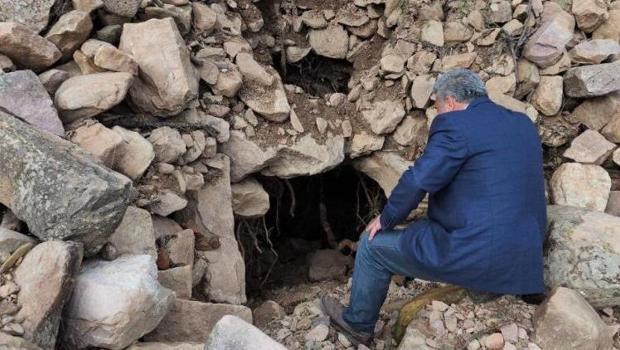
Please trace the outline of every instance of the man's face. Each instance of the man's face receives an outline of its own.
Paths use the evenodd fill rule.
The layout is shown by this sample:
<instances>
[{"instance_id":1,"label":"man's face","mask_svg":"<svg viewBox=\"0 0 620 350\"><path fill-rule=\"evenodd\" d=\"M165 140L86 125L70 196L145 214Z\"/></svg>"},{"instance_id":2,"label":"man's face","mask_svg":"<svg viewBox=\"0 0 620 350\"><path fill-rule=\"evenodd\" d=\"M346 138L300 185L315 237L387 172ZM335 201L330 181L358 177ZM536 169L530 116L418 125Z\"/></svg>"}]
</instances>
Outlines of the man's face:
<instances>
[{"instance_id":1,"label":"man's face","mask_svg":"<svg viewBox=\"0 0 620 350\"><path fill-rule=\"evenodd\" d=\"M435 107L440 115L441 114L454 111L458 111L466 109L468 105L464 103L458 102L455 98L451 96L446 97L442 99L435 98Z\"/></svg>"}]
</instances>

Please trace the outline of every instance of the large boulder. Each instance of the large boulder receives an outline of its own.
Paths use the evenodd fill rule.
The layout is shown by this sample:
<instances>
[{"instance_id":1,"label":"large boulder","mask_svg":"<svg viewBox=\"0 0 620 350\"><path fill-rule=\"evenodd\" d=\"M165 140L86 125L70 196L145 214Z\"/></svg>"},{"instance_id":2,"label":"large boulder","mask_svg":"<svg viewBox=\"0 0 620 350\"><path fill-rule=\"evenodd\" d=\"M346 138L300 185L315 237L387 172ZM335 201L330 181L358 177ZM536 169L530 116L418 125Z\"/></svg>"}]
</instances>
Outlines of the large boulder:
<instances>
[{"instance_id":1,"label":"large boulder","mask_svg":"<svg viewBox=\"0 0 620 350\"><path fill-rule=\"evenodd\" d=\"M23 319L24 337L28 340L45 349L54 349L60 324L62 309L71 296L75 276L79 270L82 259L82 250L80 245L72 242L51 241L42 243L33 248L24 258L23 262L15 269L15 282L21 287L17 297L22 306L17 315L18 318Z\"/></svg>"},{"instance_id":2,"label":"large boulder","mask_svg":"<svg viewBox=\"0 0 620 350\"><path fill-rule=\"evenodd\" d=\"M620 218L612 215L580 208L564 206L548 206L549 229L545 251L545 281L548 287L564 286L577 290L595 307L620 306Z\"/></svg>"},{"instance_id":3,"label":"large boulder","mask_svg":"<svg viewBox=\"0 0 620 350\"><path fill-rule=\"evenodd\" d=\"M213 179L205 184L200 190L187 192L189 202L187 207L177 215L184 227L190 228L199 233L216 235L221 245L218 249L201 252L209 263L207 267L204 290L210 301L238 304L246 303L245 284L245 266L234 234L234 218L232 208L232 197L230 179L230 162L227 156L218 155L219 169L214 169L220 176Z\"/></svg>"},{"instance_id":4,"label":"large boulder","mask_svg":"<svg viewBox=\"0 0 620 350\"><path fill-rule=\"evenodd\" d=\"M47 27L49 19L50 11L57 0L41 0L25 3L20 0L0 0L0 22L9 21L19 23L27 27L37 34Z\"/></svg>"},{"instance_id":5,"label":"large boulder","mask_svg":"<svg viewBox=\"0 0 620 350\"><path fill-rule=\"evenodd\" d=\"M278 73L271 67L266 67L265 72L271 79L271 83L268 85L256 79L251 79L245 80L239 92L239 96L244 103L255 112L259 114L268 120L275 122L282 122L288 119L291 110L282 82Z\"/></svg>"},{"instance_id":6,"label":"large boulder","mask_svg":"<svg viewBox=\"0 0 620 350\"><path fill-rule=\"evenodd\" d=\"M204 350L285 350L286 348L246 321L238 317L230 315L225 315L215 325L205 345Z\"/></svg>"},{"instance_id":7,"label":"large boulder","mask_svg":"<svg viewBox=\"0 0 620 350\"><path fill-rule=\"evenodd\" d=\"M40 36L29 28L18 23L8 22L0 22L0 54L4 54L20 67L36 71L40 71L51 66L61 58L62 54L53 43Z\"/></svg>"},{"instance_id":8,"label":"large boulder","mask_svg":"<svg viewBox=\"0 0 620 350\"><path fill-rule=\"evenodd\" d=\"M612 349L614 330L603 322L597 313L583 298L577 291L561 287L553 290L547 300L541 304L534 315L533 321L535 330L533 340L541 348L547 350L564 350L568 349L597 350Z\"/></svg>"},{"instance_id":9,"label":"large boulder","mask_svg":"<svg viewBox=\"0 0 620 350\"><path fill-rule=\"evenodd\" d=\"M32 125L40 129L62 137L64 134L64 129L53 103L48 93L36 74L27 70L3 74L0 74L0 107Z\"/></svg>"},{"instance_id":10,"label":"large boulder","mask_svg":"<svg viewBox=\"0 0 620 350\"><path fill-rule=\"evenodd\" d=\"M129 88L134 80L134 78L131 74L123 72L106 72L76 76L68 79L61 84L56 93L55 98L55 102L64 123L69 123L81 119L95 116L119 104L125 97Z\"/></svg>"},{"instance_id":11,"label":"large boulder","mask_svg":"<svg viewBox=\"0 0 620 350\"><path fill-rule=\"evenodd\" d=\"M148 255L123 256L113 261L91 261L85 264L76 279L73 295L66 309L63 319L63 340L66 345L78 348L101 347L108 349L123 349L154 329L163 319L174 300L174 293L160 285L157 279L157 269L154 259Z\"/></svg>"},{"instance_id":12,"label":"large boulder","mask_svg":"<svg viewBox=\"0 0 620 350\"><path fill-rule=\"evenodd\" d=\"M204 303L202 302L179 299L177 298L167 314L156 329L144 338L149 341L164 341L168 342L172 341L195 342L205 343L214 327L219 320L226 315L231 315L239 317L248 322L252 323L252 310L245 306L239 305Z\"/></svg>"},{"instance_id":13,"label":"large boulder","mask_svg":"<svg viewBox=\"0 0 620 350\"><path fill-rule=\"evenodd\" d=\"M523 56L543 69L549 67L558 61L564 52L566 44L572 39L575 25L575 20L573 16L563 10L556 4L548 1L545 5L545 10L543 15L542 24L530 38L524 48Z\"/></svg>"},{"instance_id":14,"label":"large boulder","mask_svg":"<svg viewBox=\"0 0 620 350\"><path fill-rule=\"evenodd\" d=\"M583 66L570 69L564 76L564 91L567 96L579 98L586 97L601 96L616 91L620 90L620 61L616 62L596 65Z\"/></svg>"},{"instance_id":15,"label":"large boulder","mask_svg":"<svg viewBox=\"0 0 620 350\"><path fill-rule=\"evenodd\" d=\"M592 210L605 211L611 188L611 178L605 169L597 165L574 163L564 163L553 173L550 183L552 198L554 204L565 205L587 208Z\"/></svg>"},{"instance_id":16,"label":"large boulder","mask_svg":"<svg viewBox=\"0 0 620 350\"><path fill-rule=\"evenodd\" d=\"M309 176L330 170L344 161L344 139L340 134L326 139L324 144L319 144L310 134L306 134L290 146L279 146L276 156L269 162L267 167L260 172L267 176L276 176L282 178L290 178L300 176Z\"/></svg>"},{"instance_id":17,"label":"large boulder","mask_svg":"<svg viewBox=\"0 0 620 350\"><path fill-rule=\"evenodd\" d=\"M128 23L124 25L119 48L131 55L138 64L140 69L140 74L130 90L131 101L141 110L159 116L171 116L179 113L186 108L189 102L197 97L199 78L190 60L190 54L172 18L153 19L140 23Z\"/></svg>"},{"instance_id":18,"label":"large boulder","mask_svg":"<svg viewBox=\"0 0 620 350\"><path fill-rule=\"evenodd\" d=\"M5 113L0 112L0 168L4 170L0 174L0 202L8 207L22 220L26 222L31 233L43 240L66 239L83 242L86 255L91 255L97 252L118 225L127 208L132 187L129 179L100 165L77 146L50 134L34 129L27 124Z\"/></svg>"}]
</instances>

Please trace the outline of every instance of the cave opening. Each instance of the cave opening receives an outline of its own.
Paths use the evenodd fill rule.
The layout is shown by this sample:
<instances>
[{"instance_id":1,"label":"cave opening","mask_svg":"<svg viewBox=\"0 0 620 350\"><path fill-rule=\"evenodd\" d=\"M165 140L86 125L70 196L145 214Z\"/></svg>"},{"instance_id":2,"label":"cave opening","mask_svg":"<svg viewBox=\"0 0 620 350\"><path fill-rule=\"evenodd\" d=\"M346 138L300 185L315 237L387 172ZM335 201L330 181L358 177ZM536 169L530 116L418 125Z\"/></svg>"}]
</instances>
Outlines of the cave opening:
<instances>
[{"instance_id":1,"label":"cave opening","mask_svg":"<svg viewBox=\"0 0 620 350\"><path fill-rule=\"evenodd\" d=\"M246 266L247 292L249 296L259 295L264 290L308 282L308 255L320 249L338 250L343 255L354 256L355 244L368 222L377 215L383 207L386 199L383 191L377 183L366 175L358 171L348 162L328 172L311 176L298 177L287 180L273 177L258 177L270 197L270 209L263 218L248 220L236 220L236 231Z\"/></svg>"},{"instance_id":2,"label":"cave opening","mask_svg":"<svg viewBox=\"0 0 620 350\"><path fill-rule=\"evenodd\" d=\"M273 59L274 65L283 79L285 83L299 86L312 95L321 97L327 94L334 93L348 93L348 83L354 69L353 64L343 59L334 59L318 55L313 52L309 52L305 57L294 63L284 63L280 53L273 53Z\"/></svg>"}]
</instances>

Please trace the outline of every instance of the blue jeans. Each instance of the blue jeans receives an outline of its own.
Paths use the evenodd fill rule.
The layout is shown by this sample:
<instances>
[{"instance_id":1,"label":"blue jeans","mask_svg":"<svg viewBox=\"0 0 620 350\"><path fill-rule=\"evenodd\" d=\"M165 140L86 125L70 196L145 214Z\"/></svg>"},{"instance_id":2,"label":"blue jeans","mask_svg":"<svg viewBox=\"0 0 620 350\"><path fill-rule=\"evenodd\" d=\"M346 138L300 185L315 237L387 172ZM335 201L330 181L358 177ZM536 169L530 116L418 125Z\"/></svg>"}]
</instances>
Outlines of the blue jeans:
<instances>
[{"instance_id":1,"label":"blue jeans","mask_svg":"<svg viewBox=\"0 0 620 350\"><path fill-rule=\"evenodd\" d=\"M368 234L364 231L359 242L355 261L349 307L345 308L342 318L355 330L368 333L373 333L375 325L378 319L380 309L386 297L392 274L410 277L421 277L413 265L402 252L400 246L400 238L404 231L400 230L382 230L375 235L372 241L368 241Z\"/></svg>"}]
</instances>

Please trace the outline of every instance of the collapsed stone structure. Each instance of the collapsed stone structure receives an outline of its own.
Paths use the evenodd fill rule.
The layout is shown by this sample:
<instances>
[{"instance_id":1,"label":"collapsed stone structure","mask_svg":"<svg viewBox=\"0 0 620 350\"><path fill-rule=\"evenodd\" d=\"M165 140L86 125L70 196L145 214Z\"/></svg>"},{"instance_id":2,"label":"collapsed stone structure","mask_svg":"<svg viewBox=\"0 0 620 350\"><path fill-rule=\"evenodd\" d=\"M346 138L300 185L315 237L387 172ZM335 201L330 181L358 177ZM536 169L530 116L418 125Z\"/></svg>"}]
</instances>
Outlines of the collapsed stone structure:
<instances>
[{"instance_id":1,"label":"collapsed stone structure","mask_svg":"<svg viewBox=\"0 0 620 350\"><path fill-rule=\"evenodd\" d=\"M245 266L235 231L235 220L263 217L269 210L269 196L257 175L286 179L323 173L349 161L389 193L401 174L424 148L430 124L437 113L432 104L432 85L439 74L453 68L470 68L480 73L494 102L526 114L539 128L546 162L550 209L549 245L546 251L546 279L550 288L564 286L575 289L595 308L618 307L620 252L618 237L620 201L620 1L595 0L564 2L533 0L453 0L447 1L357 0L353 1L145 0L48 0L26 7L0 0L0 202L5 206L0 233L2 331L14 346L50 349L58 342L77 348L98 347L121 350L138 341L205 343L214 326L207 348L225 348L235 333L226 327L246 328L246 323L222 317L230 314L252 323L252 313L247 304ZM354 68L340 92L338 76L310 77L301 85L287 83L286 68L313 58L345 61ZM606 347L612 335L606 328L596 334L595 349ZM544 335L553 316L543 317L536 342L552 344ZM57 267L48 273L49 285L36 272L38 264ZM317 95L315 79L331 86L331 93ZM328 336L323 327L313 333L326 336L306 339L319 344ZM37 289L46 289L42 303L33 304ZM342 275L348 260L326 274Z\"/></svg>"}]
</instances>

